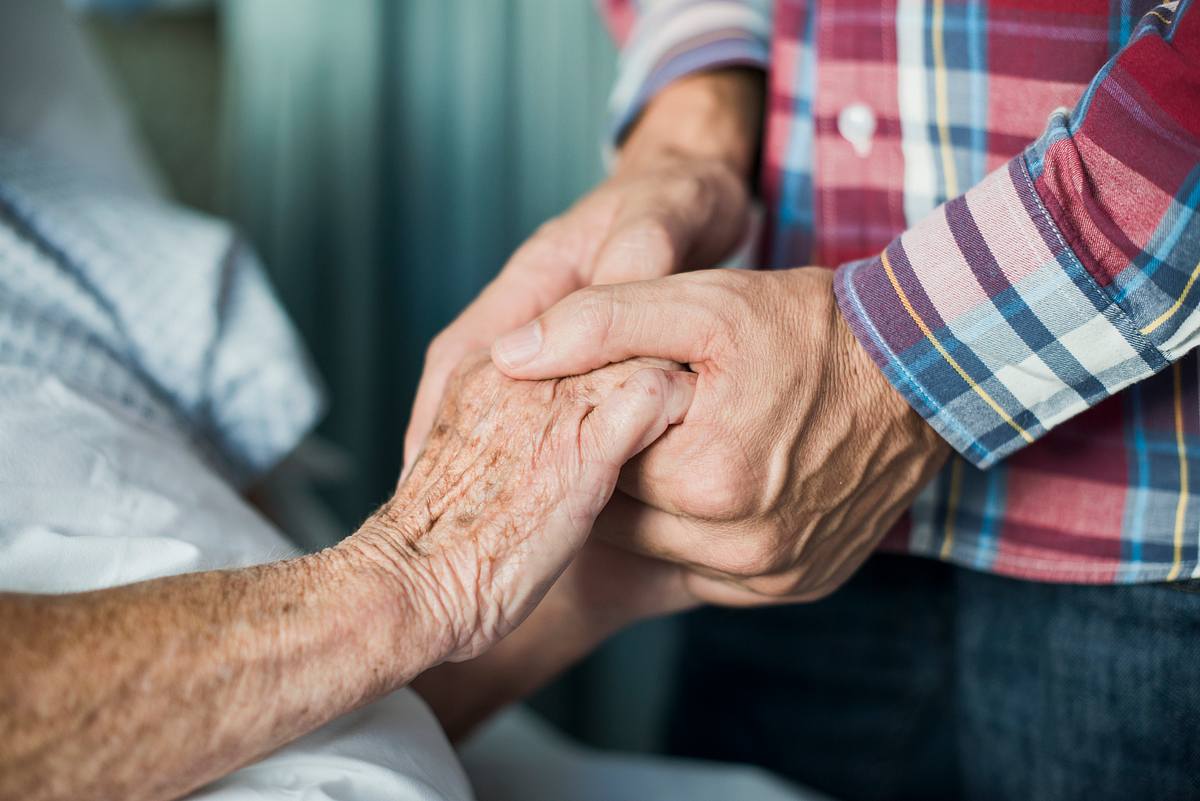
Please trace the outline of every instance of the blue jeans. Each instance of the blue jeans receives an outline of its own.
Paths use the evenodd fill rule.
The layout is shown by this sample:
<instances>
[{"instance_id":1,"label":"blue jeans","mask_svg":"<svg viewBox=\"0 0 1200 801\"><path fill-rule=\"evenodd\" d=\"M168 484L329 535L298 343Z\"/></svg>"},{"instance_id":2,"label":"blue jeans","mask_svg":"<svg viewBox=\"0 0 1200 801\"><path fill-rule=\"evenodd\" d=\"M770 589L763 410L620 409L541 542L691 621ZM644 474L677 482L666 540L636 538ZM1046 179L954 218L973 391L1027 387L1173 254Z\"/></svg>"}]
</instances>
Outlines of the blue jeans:
<instances>
[{"instance_id":1,"label":"blue jeans","mask_svg":"<svg viewBox=\"0 0 1200 801\"><path fill-rule=\"evenodd\" d=\"M672 753L757 764L841 799L1085 799L1200 798L1200 583L1092 587L1036 584L1001 578L907 556L877 555L835 595L815 604L752 610L701 610L685 621L684 647L668 737Z\"/></svg>"}]
</instances>

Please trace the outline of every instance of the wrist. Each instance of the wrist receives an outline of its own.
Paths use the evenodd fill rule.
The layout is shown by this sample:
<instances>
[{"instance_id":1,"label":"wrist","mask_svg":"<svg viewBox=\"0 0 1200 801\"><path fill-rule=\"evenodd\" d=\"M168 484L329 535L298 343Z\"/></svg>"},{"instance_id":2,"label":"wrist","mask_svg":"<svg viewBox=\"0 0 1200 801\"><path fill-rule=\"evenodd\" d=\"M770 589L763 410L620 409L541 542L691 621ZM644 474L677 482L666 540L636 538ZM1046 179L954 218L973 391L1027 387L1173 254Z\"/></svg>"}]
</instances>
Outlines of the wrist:
<instances>
[{"instance_id":1,"label":"wrist","mask_svg":"<svg viewBox=\"0 0 1200 801\"><path fill-rule=\"evenodd\" d=\"M759 69L731 68L687 76L673 82L656 94L630 129L620 148L617 170L636 169L646 163L656 163L665 157L716 161L725 166L747 185L752 181L761 136L765 89L765 77Z\"/></svg>"},{"instance_id":2,"label":"wrist","mask_svg":"<svg viewBox=\"0 0 1200 801\"><path fill-rule=\"evenodd\" d=\"M935 431L890 382L854 333L838 305L831 282L829 288L833 334L837 357L842 366L846 386L851 387L856 396L870 398L874 408L872 418L893 429L917 452L934 461L941 462L949 455L950 448L947 442ZM831 275L832 271L815 268Z\"/></svg>"},{"instance_id":3,"label":"wrist","mask_svg":"<svg viewBox=\"0 0 1200 801\"><path fill-rule=\"evenodd\" d=\"M442 662L453 652L455 640L453 619L444 603L444 592L433 570L429 556L420 554L416 543L422 534L418 518L384 507L365 521L356 533L325 553L338 573L352 577L354 588L347 600L348 612L366 623L378 647L396 656L391 672L396 678L395 686L401 686L426 669Z\"/></svg>"}]
</instances>

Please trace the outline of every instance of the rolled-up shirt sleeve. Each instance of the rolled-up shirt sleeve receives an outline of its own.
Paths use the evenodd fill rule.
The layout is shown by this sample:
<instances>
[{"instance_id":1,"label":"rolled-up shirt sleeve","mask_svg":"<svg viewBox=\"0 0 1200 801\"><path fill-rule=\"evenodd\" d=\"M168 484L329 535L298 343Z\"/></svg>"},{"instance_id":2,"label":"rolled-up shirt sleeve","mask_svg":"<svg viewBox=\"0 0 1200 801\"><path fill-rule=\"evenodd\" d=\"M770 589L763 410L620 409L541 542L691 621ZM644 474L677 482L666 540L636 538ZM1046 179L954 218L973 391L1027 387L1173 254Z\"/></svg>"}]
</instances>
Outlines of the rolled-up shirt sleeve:
<instances>
[{"instance_id":1,"label":"rolled-up shirt sleeve","mask_svg":"<svg viewBox=\"0 0 1200 801\"><path fill-rule=\"evenodd\" d=\"M1200 13L1193 2L1162 4L1144 17L1130 39L1093 80L1074 109L1054 112L1043 134L1021 154L961 196L952 199L897 238L879 256L840 266L836 283L840 308L857 336L896 388L964 457L984 468L1034 441L1057 424L1173 363L1196 346L1200 329L1200 107Z\"/></svg>"},{"instance_id":2,"label":"rolled-up shirt sleeve","mask_svg":"<svg viewBox=\"0 0 1200 801\"><path fill-rule=\"evenodd\" d=\"M596 0L621 50L617 79L610 99L611 141L618 144L648 101L667 84L689 74L729 66L768 68L771 19L771 0Z\"/></svg>"}]
</instances>

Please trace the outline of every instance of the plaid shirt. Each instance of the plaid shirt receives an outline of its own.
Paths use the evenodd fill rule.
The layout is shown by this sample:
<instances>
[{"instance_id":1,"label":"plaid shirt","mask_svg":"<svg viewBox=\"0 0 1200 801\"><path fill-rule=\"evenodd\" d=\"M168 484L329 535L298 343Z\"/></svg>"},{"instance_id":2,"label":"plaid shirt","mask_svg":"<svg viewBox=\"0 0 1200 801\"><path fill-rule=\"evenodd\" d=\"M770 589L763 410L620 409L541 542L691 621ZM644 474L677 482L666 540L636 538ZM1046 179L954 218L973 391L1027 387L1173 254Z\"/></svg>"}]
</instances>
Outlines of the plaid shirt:
<instances>
[{"instance_id":1,"label":"plaid shirt","mask_svg":"<svg viewBox=\"0 0 1200 801\"><path fill-rule=\"evenodd\" d=\"M895 387L958 451L884 545L996 573L1039 580L1090 583L1156 581L1200 577L1200 362L1193 350L1200 327L1200 116L1200 0L988 0L605 0L609 22L624 50L613 102L618 136L657 89L682 75L719 66L761 65L770 75L761 187L767 214L762 260L775 268L813 263L836 267L839 305L853 330Z\"/></svg>"}]
</instances>

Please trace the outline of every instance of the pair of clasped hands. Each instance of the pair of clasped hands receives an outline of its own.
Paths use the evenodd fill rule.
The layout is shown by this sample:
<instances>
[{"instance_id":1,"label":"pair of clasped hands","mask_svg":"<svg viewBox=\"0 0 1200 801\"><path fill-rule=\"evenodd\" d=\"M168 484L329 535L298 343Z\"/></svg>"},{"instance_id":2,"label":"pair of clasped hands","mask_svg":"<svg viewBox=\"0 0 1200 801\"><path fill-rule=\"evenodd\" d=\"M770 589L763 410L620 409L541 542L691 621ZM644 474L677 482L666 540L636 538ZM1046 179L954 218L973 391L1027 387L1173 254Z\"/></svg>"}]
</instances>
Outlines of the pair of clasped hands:
<instances>
[{"instance_id":1,"label":"pair of clasped hands","mask_svg":"<svg viewBox=\"0 0 1200 801\"><path fill-rule=\"evenodd\" d=\"M516 628L547 591L560 602L594 607L623 622L703 603L742 605L821 598L850 576L945 458L946 446L894 390L853 336L836 308L830 269L811 267L766 272L710 269L745 237L749 212L749 177L758 135L761 76L733 70L681 80L658 95L628 136L612 177L529 238L480 296L430 345L406 440L406 465L397 499L446 498L429 515L448 531L470 532L470 548L458 548L448 575L484 601L467 627L477 633L455 658L474 656ZM408 545L416 553L429 546L424 536Z\"/></svg>"}]
</instances>

